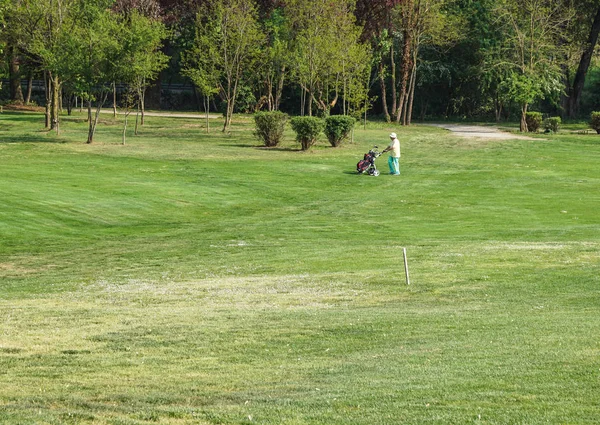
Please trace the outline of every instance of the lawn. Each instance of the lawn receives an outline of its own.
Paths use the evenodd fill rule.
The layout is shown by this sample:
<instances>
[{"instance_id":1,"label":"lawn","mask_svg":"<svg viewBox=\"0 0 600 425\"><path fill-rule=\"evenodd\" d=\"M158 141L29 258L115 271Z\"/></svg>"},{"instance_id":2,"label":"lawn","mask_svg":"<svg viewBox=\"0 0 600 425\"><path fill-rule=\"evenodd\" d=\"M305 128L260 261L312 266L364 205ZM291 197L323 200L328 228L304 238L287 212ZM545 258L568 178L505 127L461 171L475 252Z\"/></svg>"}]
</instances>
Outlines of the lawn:
<instances>
[{"instance_id":1,"label":"lawn","mask_svg":"<svg viewBox=\"0 0 600 425\"><path fill-rule=\"evenodd\" d=\"M200 119L148 117L138 136L130 134L121 145L122 122L104 115L93 145L85 145L87 127L82 114L64 118L61 135L43 131L41 114L6 112L0 115L0 423L5 424L451 424L595 424L600 416L600 136L567 132L524 140L496 141L462 139L438 128L417 125L399 128L376 122L356 128L353 141L334 149L323 140L309 152L301 152L290 131L280 148L260 148L248 117L237 116L231 134L220 133L218 120L208 135ZM402 144L401 177L387 175L386 157L379 158L380 177L357 176L354 165L371 146L387 144L389 131L397 131ZM411 285L406 285L401 249L407 248Z\"/></svg>"}]
</instances>

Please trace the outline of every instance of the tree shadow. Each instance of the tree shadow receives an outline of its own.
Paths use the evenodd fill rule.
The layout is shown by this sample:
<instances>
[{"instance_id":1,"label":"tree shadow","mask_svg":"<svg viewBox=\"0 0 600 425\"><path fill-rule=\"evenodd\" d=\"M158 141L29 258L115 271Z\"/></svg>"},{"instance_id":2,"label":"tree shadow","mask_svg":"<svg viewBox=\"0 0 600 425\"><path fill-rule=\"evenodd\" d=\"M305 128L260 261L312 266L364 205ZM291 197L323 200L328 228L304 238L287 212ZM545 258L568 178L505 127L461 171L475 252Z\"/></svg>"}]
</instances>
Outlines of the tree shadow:
<instances>
[{"instance_id":1,"label":"tree shadow","mask_svg":"<svg viewBox=\"0 0 600 425\"><path fill-rule=\"evenodd\" d=\"M236 143L223 143L219 146L229 147L246 148L250 148L258 150L270 151L279 152L299 152L303 151L299 148L285 147L275 146L277 147L268 147L261 145L244 144Z\"/></svg>"},{"instance_id":2,"label":"tree shadow","mask_svg":"<svg viewBox=\"0 0 600 425\"><path fill-rule=\"evenodd\" d=\"M19 143L40 143L57 144L61 144L68 143L68 141L63 139L48 139L38 136L30 134L12 135L5 135L0 133L0 144Z\"/></svg>"}]
</instances>

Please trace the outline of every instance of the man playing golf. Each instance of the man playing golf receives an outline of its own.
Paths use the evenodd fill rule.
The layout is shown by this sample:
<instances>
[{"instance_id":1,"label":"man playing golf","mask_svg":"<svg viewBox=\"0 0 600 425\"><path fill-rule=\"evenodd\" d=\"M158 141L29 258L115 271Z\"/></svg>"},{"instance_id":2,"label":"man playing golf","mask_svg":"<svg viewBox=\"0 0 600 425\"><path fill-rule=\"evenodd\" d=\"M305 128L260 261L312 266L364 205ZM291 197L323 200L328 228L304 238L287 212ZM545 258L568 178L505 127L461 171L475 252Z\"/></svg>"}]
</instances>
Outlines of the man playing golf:
<instances>
[{"instance_id":1,"label":"man playing golf","mask_svg":"<svg viewBox=\"0 0 600 425\"><path fill-rule=\"evenodd\" d=\"M381 152L384 153L390 151L390 155L388 161L391 176L392 175L400 175L399 160L401 155L400 148L400 143L397 137L396 133L390 133L391 144Z\"/></svg>"}]
</instances>

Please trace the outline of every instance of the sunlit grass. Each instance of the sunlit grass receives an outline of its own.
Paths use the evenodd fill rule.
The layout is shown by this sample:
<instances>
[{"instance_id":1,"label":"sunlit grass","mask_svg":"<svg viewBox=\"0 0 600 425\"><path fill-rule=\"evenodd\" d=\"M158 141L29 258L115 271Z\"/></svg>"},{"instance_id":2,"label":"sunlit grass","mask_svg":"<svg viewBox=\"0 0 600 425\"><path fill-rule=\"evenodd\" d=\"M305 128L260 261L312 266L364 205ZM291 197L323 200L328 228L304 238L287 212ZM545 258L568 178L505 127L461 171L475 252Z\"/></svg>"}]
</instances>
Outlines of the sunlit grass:
<instances>
[{"instance_id":1,"label":"sunlit grass","mask_svg":"<svg viewBox=\"0 0 600 425\"><path fill-rule=\"evenodd\" d=\"M536 140L489 141L461 139L434 127L396 128L380 122L356 127L354 141L334 150L324 140L309 152L301 152L289 131L282 146L272 149L261 148L251 134L251 119L239 116L230 134L222 134L217 120L207 135L200 119L149 117L139 136L129 135L122 146L120 118L104 117L93 145L87 145L84 116L65 117L60 136L44 131L40 114L0 114L0 422L10 424L212 424L569 423L595 423L600 400L597 359L600 352L599 277L600 145L594 135L538 135ZM392 129L402 140L401 178L386 175L386 157L379 159L381 177L357 176L354 165L372 145L384 146ZM406 286L401 251L407 247L412 285Z\"/></svg>"}]
</instances>

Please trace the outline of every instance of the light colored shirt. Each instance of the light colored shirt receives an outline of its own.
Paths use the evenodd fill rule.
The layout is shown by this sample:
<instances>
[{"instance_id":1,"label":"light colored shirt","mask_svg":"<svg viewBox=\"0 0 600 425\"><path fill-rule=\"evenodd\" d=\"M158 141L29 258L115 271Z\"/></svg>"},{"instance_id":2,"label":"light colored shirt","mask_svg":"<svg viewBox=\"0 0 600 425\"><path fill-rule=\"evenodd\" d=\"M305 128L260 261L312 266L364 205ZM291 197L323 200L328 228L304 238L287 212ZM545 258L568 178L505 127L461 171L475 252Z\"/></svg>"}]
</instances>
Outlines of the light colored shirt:
<instances>
[{"instance_id":1,"label":"light colored shirt","mask_svg":"<svg viewBox=\"0 0 600 425\"><path fill-rule=\"evenodd\" d=\"M396 138L391 141L391 142L389 146L391 148L389 152L390 152L390 156L393 157L399 158L401 155L400 148L400 144L399 140Z\"/></svg>"}]
</instances>

